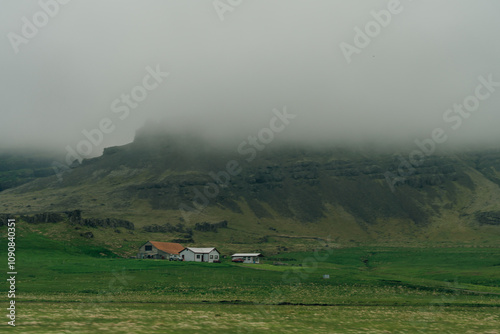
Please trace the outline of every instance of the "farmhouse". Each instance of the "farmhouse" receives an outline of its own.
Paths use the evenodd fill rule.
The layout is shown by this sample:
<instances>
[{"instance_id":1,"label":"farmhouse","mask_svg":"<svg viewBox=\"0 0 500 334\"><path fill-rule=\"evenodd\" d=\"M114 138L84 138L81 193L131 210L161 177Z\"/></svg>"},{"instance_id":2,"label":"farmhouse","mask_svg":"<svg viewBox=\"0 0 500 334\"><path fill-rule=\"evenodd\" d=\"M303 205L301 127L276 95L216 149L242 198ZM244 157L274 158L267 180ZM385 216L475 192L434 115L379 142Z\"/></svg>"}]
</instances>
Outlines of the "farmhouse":
<instances>
[{"instance_id":1,"label":"farmhouse","mask_svg":"<svg viewBox=\"0 0 500 334\"><path fill-rule=\"evenodd\" d=\"M184 248L183 246L177 243L149 241L140 247L139 252L137 258L142 259L146 258L161 259L170 259L175 260L180 259L180 253Z\"/></svg>"},{"instance_id":2,"label":"farmhouse","mask_svg":"<svg viewBox=\"0 0 500 334\"><path fill-rule=\"evenodd\" d=\"M196 248L188 247L180 251L180 256L183 261L207 262L213 263L212 262L220 260L220 252L215 248Z\"/></svg>"},{"instance_id":3,"label":"farmhouse","mask_svg":"<svg viewBox=\"0 0 500 334\"><path fill-rule=\"evenodd\" d=\"M232 261L236 262L249 263L257 264L260 263L259 258L264 256L260 253L236 253L231 256L232 257Z\"/></svg>"}]
</instances>

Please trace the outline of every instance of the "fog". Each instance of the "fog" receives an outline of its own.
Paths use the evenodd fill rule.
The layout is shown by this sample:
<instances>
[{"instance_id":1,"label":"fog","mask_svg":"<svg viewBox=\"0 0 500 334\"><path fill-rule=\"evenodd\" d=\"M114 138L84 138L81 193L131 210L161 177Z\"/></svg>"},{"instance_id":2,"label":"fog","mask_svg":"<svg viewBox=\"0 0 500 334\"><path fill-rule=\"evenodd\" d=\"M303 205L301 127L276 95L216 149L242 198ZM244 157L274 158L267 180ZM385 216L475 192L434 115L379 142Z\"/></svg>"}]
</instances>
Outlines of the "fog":
<instances>
[{"instance_id":1,"label":"fog","mask_svg":"<svg viewBox=\"0 0 500 334\"><path fill-rule=\"evenodd\" d=\"M499 1L495 0L397 1L307 0L170 0L107 0L39 1L5 0L0 3L1 55L1 80L0 148L36 148L63 151L68 147L76 149L83 140L94 141L91 148L80 146L90 157L100 154L103 148L131 142L137 129L149 123L165 125L165 130L190 131L237 146L239 140L271 128L274 139L341 144L365 144L412 143L437 136L442 145L492 145L500 140L500 40ZM290 117L285 121L272 119L286 111ZM453 107L465 103L467 108Z\"/></svg>"}]
</instances>

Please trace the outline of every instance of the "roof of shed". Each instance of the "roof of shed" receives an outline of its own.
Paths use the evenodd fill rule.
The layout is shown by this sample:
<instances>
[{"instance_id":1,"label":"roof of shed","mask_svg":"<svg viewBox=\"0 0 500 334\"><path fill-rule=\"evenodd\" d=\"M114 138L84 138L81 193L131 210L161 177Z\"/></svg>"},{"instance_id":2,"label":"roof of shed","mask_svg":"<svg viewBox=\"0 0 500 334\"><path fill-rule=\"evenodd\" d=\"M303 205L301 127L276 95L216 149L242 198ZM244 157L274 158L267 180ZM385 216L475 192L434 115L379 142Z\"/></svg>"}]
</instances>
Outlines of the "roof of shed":
<instances>
[{"instance_id":1,"label":"roof of shed","mask_svg":"<svg viewBox=\"0 0 500 334\"><path fill-rule=\"evenodd\" d=\"M264 256L260 253L236 253L230 256L234 257L262 257Z\"/></svg>"},{"instance_id":2,"label":"roof of shed","mask_svg":"<svg viewBox=\"0 0 500 334\"><path fill-rule=\"evenodd\" d=\"M151 244L158 249L165 252L170 254L174 254L178 255L180 251L181 251L185 248L184 247L178 243L163 242L151 241L150 242Z\"/></svg>"}]
</instances>

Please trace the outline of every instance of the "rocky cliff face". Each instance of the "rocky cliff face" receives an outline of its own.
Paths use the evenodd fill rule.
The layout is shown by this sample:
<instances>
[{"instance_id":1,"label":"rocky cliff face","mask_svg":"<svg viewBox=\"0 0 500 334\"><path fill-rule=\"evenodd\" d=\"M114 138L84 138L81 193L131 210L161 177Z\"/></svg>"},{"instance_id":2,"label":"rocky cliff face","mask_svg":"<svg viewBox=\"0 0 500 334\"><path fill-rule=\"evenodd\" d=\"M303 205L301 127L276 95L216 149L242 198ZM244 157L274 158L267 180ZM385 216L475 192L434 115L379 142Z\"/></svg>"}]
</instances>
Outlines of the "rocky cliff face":
<instances>
[{"instance_id":1,"label":"rocky cliff face","mask_svg":"<svg viewBox=\"0 0 500 334\"><path fill-rule=\"evenodd\" d=\"M397 170L399 161L390 156L371 158L357 157L353 159L338 158L321 152L309 155L305 158L292 153L284 159L264 158L251 164L242 165L240 174L231 178L215 177L208 171L199 171L192 175L175 175L159 182L131 185L125 190L130 199L134 197L147 200L155 210L177 210L182 204L195 210L200 206L221 206L236 213L243 212L237 201L244 200L257 218L271 218L276 215L290 218L305 222L313 222L326 216L328 204L340 206L362 221L368 223L373 223L379 218L400 218L409 219L418 224L425 224L428 217L439 212L434 202L437 197L444 198L452 203L461 187L473 192L475 187L474 183L466 172L467 168L457 158L443 157L433 157L413 173L397 183L393 192L384 174L386 171ZM222 168L213 173L225 173ZM217 196L210 198L213 192L217 192Z\"/></svg>"},{"instance_id":2,"label":"rocky cliff face","mask_svg":"<svg viewBox=\"0 0 500 334\"><path fill-rule=\"evenodd\" d=\"M122 227L130 230L134 230L134 224L128 221L119 219L109 218L102 219L94 218L82 218L82 212L78 210L59 213L57 212L46 212L28 215L0 214L0 226L6 225L9 218L20 220L29 224L38 224L57 223L67 221L73 224L89 227L115 228Z\"/></svg>"}]
</instances>

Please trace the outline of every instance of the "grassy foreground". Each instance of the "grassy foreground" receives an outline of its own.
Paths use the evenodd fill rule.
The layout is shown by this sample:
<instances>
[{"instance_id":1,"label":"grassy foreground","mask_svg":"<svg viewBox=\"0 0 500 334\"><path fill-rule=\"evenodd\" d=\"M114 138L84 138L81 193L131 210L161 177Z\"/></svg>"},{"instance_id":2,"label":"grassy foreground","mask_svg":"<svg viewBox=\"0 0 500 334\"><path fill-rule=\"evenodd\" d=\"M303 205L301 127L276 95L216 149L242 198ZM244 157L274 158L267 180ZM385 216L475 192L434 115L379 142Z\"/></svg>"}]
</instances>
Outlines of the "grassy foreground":
<instances>
[{"instance_id":1,"label":"grassy foreground","mask_svg":"<svg viewBox=\"0 0 500 334\"><path fill-rule=\"evenodd\" d=\"M0 325L0 330L26 333L242 333L500 333L500 248L423 248L367 247L321 250L316 252L284 253L266 259L266 263L259 265L232 264L228 261L218 264L192 263L115 258L108 250L82 245L69 245L33 233L24 235L17 243L16 328L8 328L6 319ZM7 295L2 293L0 301L7 306ZM0 289L7 291L6 280L1 280ZM278 261L287 265L276 266L271 264ZM3 246L0 255L7 259ZM322 279L325 274L331 275L329 279Z\"/></svg>"},{"instance_id":2,"label":"grassy foreground","mask_svg":"<svg viewBox=\"0 0 500 334\"><path fill-rule=\"evenodd\" d=\"M22 308L22 316L18 319L22 324L17 330L36 333L199 333L427 333L499 333L500 321L498 309L490 308L446 307L381 307L345 306L341 307L234 305L204 305L194 304L112 303L99 305L68 303L25 303Z\"/></svg>"}]
</instances>

